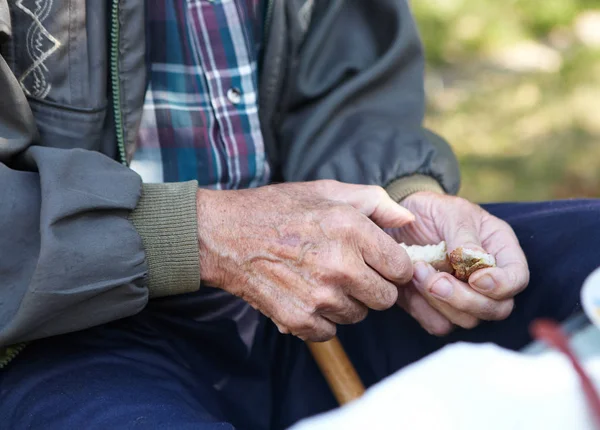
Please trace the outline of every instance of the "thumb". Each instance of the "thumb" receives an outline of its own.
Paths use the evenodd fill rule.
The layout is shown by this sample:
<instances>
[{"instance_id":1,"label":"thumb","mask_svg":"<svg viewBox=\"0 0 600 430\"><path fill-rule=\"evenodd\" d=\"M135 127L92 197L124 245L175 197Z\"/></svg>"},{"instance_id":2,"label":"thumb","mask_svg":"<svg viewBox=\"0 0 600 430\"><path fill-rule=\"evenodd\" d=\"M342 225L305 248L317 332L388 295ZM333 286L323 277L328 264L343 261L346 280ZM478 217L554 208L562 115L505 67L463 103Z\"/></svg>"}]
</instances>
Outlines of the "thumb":
<instances>
[{"instance_id":1,"label":"thumb","mask_svg":"<svg viewBox=\"0 0 600 430\"><path fill-rule=\"evenodd\" d=\"M410 211L399 204L390 197L384 189L378 188L384 192L379 197L378 202L370 214L363 212L366 215L381 228L395 228L404 226L415 221L415 216Z\"/></svg>"},{"instance_id":2,"label":"thumb","mask_svg":"<svg viewBox=\"0 0 600 430\"><path fill-rule=\"evenodd\" d=\"M410 211L394 201L382 187L370 185L364 185L346 184L338 183L339 185L328 197L349 204L368 217L381 228L388 228L401 227L414 221L415 217Z\"/></svg>"},{"instance_id":3,"label":"thumb","mask_svg":"<svg viewBox=\"0 0 600 430\"><path fill-rule=\"evenodd\" d=\"M446 239L448 252L453 251L460 247L484 252L479 235L479 231L478 224L474 218L472 213L458 210L453 213L448 209L448 217L444 225L444 238Z\"/></svg>"}]
</instances>

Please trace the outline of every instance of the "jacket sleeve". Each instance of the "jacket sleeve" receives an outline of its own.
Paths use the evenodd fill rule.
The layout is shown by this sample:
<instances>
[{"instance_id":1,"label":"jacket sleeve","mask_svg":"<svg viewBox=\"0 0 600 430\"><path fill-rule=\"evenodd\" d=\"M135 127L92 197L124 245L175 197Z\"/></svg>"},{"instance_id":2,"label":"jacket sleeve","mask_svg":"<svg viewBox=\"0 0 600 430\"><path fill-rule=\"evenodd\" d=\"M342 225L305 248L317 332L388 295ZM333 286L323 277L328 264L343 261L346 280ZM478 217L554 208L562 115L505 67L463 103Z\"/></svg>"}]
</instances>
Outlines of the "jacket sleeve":
<instances>
[{"instance_id":1,"label":"jacket sleeve","mask_svg":"<svg viewBox=\"0 0 600 430\"><path fill-rule=\"evenodd\" d=\"M444 140L422 126L424 114L424 57L417 30L406 0L334 0L316 2L311 24L302 42L292 47L289 76L281 106L282 112L277 139L283 149L281 156L282 177L288 181L308 180L328 178L354 183L383 185L397 201L414 191L431 190L455 193L459 190L459 173L457 161L450 147ZM293 19L288 12L288 26L294 27Z\"/></svg>"},{"instance_id":2,"label":"jacket sleeve","mask_svg":"<svg viewBox=\"0 0 600 430\"><path fill-rule=\"evenodd\" d=\"M140 177L126 167L97 152L77 149L62 149L46 147L39 140L34 118L24 93L4 58L0 57L0 346L82 329L134 314L142 309L151 295L161 295L197 289L199 285L196 232L195 205L195 183L160 186L142 185ZM6 3L0 0L0 45L11 33ZM183 262L175 248L181 245L189 251ZM160 228L173 221L177 226L175 231ZM185 237L175 247L179 232ZM180 271L188 277L183 280L177 277ZM154 257L162 253L160 262Z\"/></svg>"}]
</instances>

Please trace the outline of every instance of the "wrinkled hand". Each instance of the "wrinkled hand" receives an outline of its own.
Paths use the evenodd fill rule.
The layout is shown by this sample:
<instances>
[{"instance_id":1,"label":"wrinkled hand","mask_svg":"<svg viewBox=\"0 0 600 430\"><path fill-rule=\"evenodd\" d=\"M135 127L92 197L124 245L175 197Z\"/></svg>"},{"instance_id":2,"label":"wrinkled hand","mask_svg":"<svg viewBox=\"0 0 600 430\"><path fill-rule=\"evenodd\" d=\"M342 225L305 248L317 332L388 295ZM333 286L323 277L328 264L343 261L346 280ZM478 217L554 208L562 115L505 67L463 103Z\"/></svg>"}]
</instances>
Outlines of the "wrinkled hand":
<instances>
[{"instance_id":1,"label":"wrinkled hand","mask_svg":"<svg viewBox=\"0 0 600 430\"><path fill-rule=\"evenodd\" d=\"M426 192L418 192L403 200L403 205L415 215L416 221L404 228L387 230L398 242L421 245L432 244L445 240L449 251L461 247L484 251L493 255L496 259L497 267L479 270L471 275L467 284L446 273L439 273L428 264L420 262L415 264L412 285L400 289L398 303L429 332L441 336L449 333L455 325L465 328L473 328L482 320L501 320L509 317L514 305L513 297L524 289L529 281L529 272L525 256L511 227L505 222L491 215L480 207L461 198Z\"/></svg>"},{"instance_id":2,"label":"wrinkled hand","mask_svg":"<svg viewBox=\"0 0 600 430\"><path fill-rule=\"evenodd\" d=\"M305 340L322 341L336 335L336 324L358 323L367 316L368 309L383 310L396 304L399 286L408 283L413 275L412 263L403 248L379 227L399 227L415 219L410 213L390 199L381 187L344 184L333 181L312 182L274 185L255 189L232 191L198 190L198 226L201 276L204 283L227 291L241 298L273 320L282 333L291 333Z\"/></svg>"}]
</instances>

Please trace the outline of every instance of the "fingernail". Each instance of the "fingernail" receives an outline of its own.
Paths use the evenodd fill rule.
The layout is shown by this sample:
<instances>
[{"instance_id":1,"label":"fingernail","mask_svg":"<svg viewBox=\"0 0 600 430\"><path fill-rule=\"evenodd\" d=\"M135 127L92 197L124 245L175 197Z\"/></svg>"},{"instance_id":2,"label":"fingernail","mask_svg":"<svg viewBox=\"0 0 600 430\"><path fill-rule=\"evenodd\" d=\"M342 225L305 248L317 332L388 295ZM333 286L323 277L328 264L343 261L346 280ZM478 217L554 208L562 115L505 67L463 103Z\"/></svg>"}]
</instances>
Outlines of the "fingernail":
<instances>
[{"instance_id":1,"label":"fingernail","mask_svg":"<svg viewBox=\"0 0 600 430\"><path fill-rule=\"evenodd\" d=\"M441 278L441 279L434 283L431 289L431 293L435 296L446 299L451 296L453 291L453 287L451 283L445 278Z\"/></svg>"},{"instance_id":2,"label":"fingernail","mask_svg":"<svg viewBox=\"0 0 600 430\"><path fill-rule=\"evenodd\" d=\"M482 276L473 283L474 287L478 289L483 291L487 291L491 290L495 287L495 283L493 279L490 275L486 275Z\"/></svg>"},{"instance_id":3,"label":"fingernail","mask_svg":"<svg viewBox=\"0 0 600 430\"><path fill-rule=\"evenodd\" d=\"M413 271L413 277L417 283L421 284L424 283L427 278L431 273L431 271L429 265L423 262L417 262L414 264Z\"/></svg>"}]
</instances>

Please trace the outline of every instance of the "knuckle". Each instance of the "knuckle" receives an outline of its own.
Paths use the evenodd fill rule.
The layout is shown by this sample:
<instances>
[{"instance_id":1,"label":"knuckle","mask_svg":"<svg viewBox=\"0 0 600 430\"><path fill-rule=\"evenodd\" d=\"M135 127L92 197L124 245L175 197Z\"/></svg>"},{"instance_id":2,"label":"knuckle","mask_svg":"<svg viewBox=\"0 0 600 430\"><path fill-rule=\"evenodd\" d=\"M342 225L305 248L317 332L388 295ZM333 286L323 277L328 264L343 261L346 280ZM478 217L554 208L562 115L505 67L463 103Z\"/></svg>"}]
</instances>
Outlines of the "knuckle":
<instances>
[{"instance_id":1,"label":"knuckle","mask_svg":"<svg viewBox=\"0 0 600 430\"><path fill-rule=\"evenodd\" d=\"M486 295L488 297L496 301L500 301L505 300L512 298L515 294L516 293L512 289L508 289L506 290L492 291Z\"/></svg>"},{"instance_id":2,"label":"knuckle","mask_svg":"<svg viewBox=\"0 0 600 430\"><path fill-rule=\"evenodd\" d=\"M509 223L499 218L494 217L493 220L497 225L497 229L506 231L513 232L513 230Z\"/></svg>"},{"instance_id":3,"label":"knuckle","mask_svg":"<svg viewBox=\"0 0 600 430\"><path fill-rule=\"evenodd\" d=\"M356 306L355 306L350 310L348 314L348 318L349 324L354 324L358 323L362 321L367 317L368 313L368 308L358 305Z\"/></svg>"},{"instance_id":4,"label":"knuckle","mask_svg":"<svg viewBox=\"0 0 600 430\"><path fill-rule=\"evenodd\" d=\"M472 229L472 225L470 221L466 219L461 218L461 219L456 220L454 227L457 232L463 233L467 233L471 231Z\"/></svg>"},{"instance_id":5,"label":"knuckle","mask_svg":"<svg viewBox=\"0 0 600 430\"><path fill-rule=\"evenodd\" d=\"M334 315L327 315L328 319L338 324L346 325L353 324L357 321L354 320L354 316L351 312L343 311L345 312L341 312Z\"/></svg>"},{"instance_id":6,"label":"knuckle","mask_svg":"<svg viewBox=\"0 0 600 430\"><path fill-rule=\"evenodd\" d=\"M458 205L465 205L469 203L465 198L458 196L454 196L452 199L453 202Z\"/></svg>"},{"instance_id":7,"label":"knuckle","mask_svg":"<svg viewBox=\"0 0 600 430\"><path fill-rule=\"evenodd\" d=\"M331 274L329 270L322 270L324 269L320 267L316 267L311 274L311 280L317 285L326 285L330 283L332 278Z\"/></svg>"},{"instance_id":8,"label":"knuckle","mask_svg":"<svg viewBox=\"0 0 600 430\"><path fill-rule=\"evenodd\" d=\"M333 308L337 301L337 294L330 288L322 287L314 290L312 294L312 310L318 312L324 310L328 310Z\"/></svg>"},{"instance_id":9,"label":"knuckle","mask_svg":"<svg viewBox=\"0 0 600 430\"><path fill-rule=\"evenodd\" d=\"M340 257L340 258L336 260L332 266L332 275L335 280L336 285L343 287L355 281L359 275L356 270L350 267L346 264L344 264L344 258Z\"/></svg>"},{"instance_id":10,"label":"knuckle","mask_svg":"<svg viewBox=\"0 0 600 430\"><path fill-rule=\"evenodd\" d=\"M503 320L509 317L512 312L514 308L514 300L510 299L512 300L507 300L501 304L498 308L495 316L497 320Z\"/></svg>"},{"instance_id":11,"label":"knuckle","mask_svg":"<svg viewBox=\"0 0 600 430\"><path fill-rule=\"evenodd\" d=\"M320 321L320 317L313 315L305 319L304 319L297 329L291 333L304 340L308 340L316 342L321 342L329 340L336 334L337 328L335 324L329 323L325 323L325 321Z\"/></svg>"},{"instance_id":12,"label":"knuckle","mask_svg":"<svg viewBox=\"0 0 600 430\"><path fill-rule=\"evenodd\" d=\"M282 316L278 320L280 321L281 325L285 327L289 333L295 336L303 338L315 331L317 327L316 317L311 313L299 310L294 310L290 312L281 312Z\"/></svg>"},{"instance_id":13,"label":"knuckle","mask_svg":"<svg viewBox=\"0 0 600 430\"><path fill-rule=\"evenodd\" d=\"M379 199L383 199L388 197L388 194L383 187L376 185L369 185L368 188L371 193Z\"/></svg>"},{"instance_id":14,"label":"knuckle","mask_svg":"<svg viewBox=\"0 0 600 430\"><path fill-rule=\"evenodd\" d=\"M295 314L285 314L280 320L282 325L287 329L289 333L296 335L299 331L302 325L302 319L299 315Z\"/></svg>"},{"instance_id":15,"label":"knuckle","mask_svg":"<svg viewBox=\"0 0 600 430\"><path fill-rule=\"evenodd\" d=\"M329 195L334 194L339 187L341 183L335 180L329 179L318 180L313 182L312 184L315 188L317 192L324 196L331 196Z\"/></svg>"},{"instance_id":16,"label":"knuckle","mask_svg":"<svg viewBox=\"0 0 600 430\"><path fill-rule=\"evenodd\" d=\"M315 181L317 185L321 186L327 189L329 189L338 186L340 183L338 181L331 179L323 179Z\"/></svg>"},{"instance_id":17,"label":"knuckle","mask_svg":"<svg viewBox=\"0 0 600 430\"><path fill-rule=\"evenodd\" d=\"M497 315L499 311L499 307L497 302L490 300L485 300L477 306L477 313L482 319L487 320L493 320L497 319Z\"/></svg>"},{"instance_id":18,"label":"knuckle","mask_svg":"<svg viewBox=\"0 0 600 430\"><path fill-rule=\"evenodd\" d=\"M479 312L477 312L482 319L487 320L502 320L508 317L512 311L513 305L513 300L506 300L502 302L489 300L482 303L479 307Z\"/></svg>"},{"instance_id":19,"label":"knuckle","mask_svg":"<svg viewBox=\"0 0 600 430\"><path fill-rule=\"evenodd\" d=\"M411 261L406 252L397 252L392 258L391 263L390 263L394 270L395 281L401 284L405 284L411 281L413 274L413 265Z\"/></svg>"},{"instance_id":20,"label":"knuckle","mask_svg":"<svg viewBox=\"0 0 600 430\"><path fill-rule=\"evenodd\" d=\"M332 325L325 327L322 329L314 332L310 337L311 340L317 342L324 342L329 340L335 336L337 331L336 325Z\"/></svg>"},{"instance_id":21,"label":"knuckle","mask_svg":"<svg viewBox=\"0 0 600 430\"><path fill-rule=\"evenodd\" d=\"M443 321L445 322L440 322L436 323L431 327L429 328L428 332L433 335L438 337L442 337L447 335L453 330L454 326L450 321Z\"/></svg>"},{"instance_id":22,"label":"knuckle","mask_svg":"<svg viewBox=\"0 0 600 430\"><path fill-rule=\"evenodd\" d=\"M367 318L369 312L368 308L364 306L360 306L359 310L356 317L355 323L361 322Z\"/></svg>"},{"instance_id":23,"label":"knuckle","mask_svg":"<svg viewBox=\"0 0 600 430\"><path fill-rule=\"evenodd\" d=\"M518 271L513 276L514 278L513 285L517 293L523 291L528 285L530 281L530 274L528 266L526 262L522 262L518 267Z\"/></svg>"},{"instance_id":24,"label":"knuckle","mask_svg":"<svg viewBox=\"0 0 600 430\"><path fill-rule=\"evenodd\" d=\"M394 286L389 286L383 290L382 300L385 307L387 309L395 305L396 302L398 297L398 291L396 287Z\"/></svg>"},{"instance_id":25,"label":"knuckle","mask_svg":"<svg viewBox=\"0 0 600 430\"><path fill-rule=\"evenodd\" d=\"M327 218L334 230L343 233L347 233L353 231L356 227L356 221L355 212L349 205L339 204L331 207L328 211Z\"/></svg>"},{"instance_id":26,"label":"knuckle","mask_svg":"<svg viewBox=\"0 0 600 430\"><path fill-rule=\"evenodd\" d=\"M374 297L374 303L372 307L375 310L386 310L392 307L396 302L398 298L398 289L393 285L382 282L380 286L372 289Z\"/></svg>"},{"instance_id":27,"label":"knuckle","mask_svg":"<svg viewBox=\"0 0 600 430\"><path fill-rule=\"evenodd\" d=\"M344 259L341 250L337 249L337 245L334 245L325 252L319 254L315 260L315 265L309 276L320 284L329 284L336 283L338 278L343 272L343 261Z\"/></svg>"},{"instance_id":28,"label":"knuckle","mask_svg":"<svg viewBox=\"0 0 600 430\"><path fill-rule=\"evenodd\" d=\"M445 200L446 206L449 206L453 207L453 210L458 210L462 211L466 209L467 209L467 207L472 205L472 203L465 199L465 198L457 196L444 196L446 201Z\"/></svg>"},{"instance_id":29,"label":"knuckle","mask_svg":"<svg viewBox=\"0 0 600 430\"><path fill-rule=\"evenodd\" d=\"M471 316L466 316L464 317L456 324L463 328L469 330L474 328L477 327L480 321L476 318Z\"/></svg>"},{"instance_id":30,"label":"knuckle","mask_svg":"<svg viewBox=\"0 0 600 430\"><path fill-rule=\"evenodd\" d=\"M455 204L461 209L466 210L472 210L474 209L479 210L483 210L481 207L462 197L455 197L454 200Z\"/></svg>"},{"instance_id":31,"label":"knuckle","mask_svg":"<svg viewBox=\"0 0 600 430\"><path fill-rule=\"evenodd\" d=\"M294 333L305 335L311 335L315 334L318 330L318 324L315 316L309 316L304 318L296 324Z\"/></svg>"},{"instance_id":32,"label":"knuckle","mask_svg":"<svg viewBox=\"0 0 600 430\"><path fill-rule=\"evenodd\" d=\"M330 259L325 262L324 263L322 268L316 270L313 276L320 284L344 289L353 282L357 275L343 263L343 259L342 256ZM322 291L321 294L326 295ZM318 297L321 297L319 293Z\"/></svg>"},{"instance_id":33,"label":"knuckle","mask_svg":"<svg viewBox=\"0 0 600 430\"><path fill-rule=\"evenodd\" d=\"M524 266L523 289L524 289L529 285L530 281L530 273L529 268L527 264L524 264Z\"/></svg>"},{"instance_id":34,"label":"knuckle","mask_svg":"<svg viewBox=\"0 0 600 430\"><path fill-rule=\"evenodd\" d=\"M287 327L278 324L277 327L280 333L283 334L289 334L290 332L290 331Z\"/></svg>"}]
</instances>

